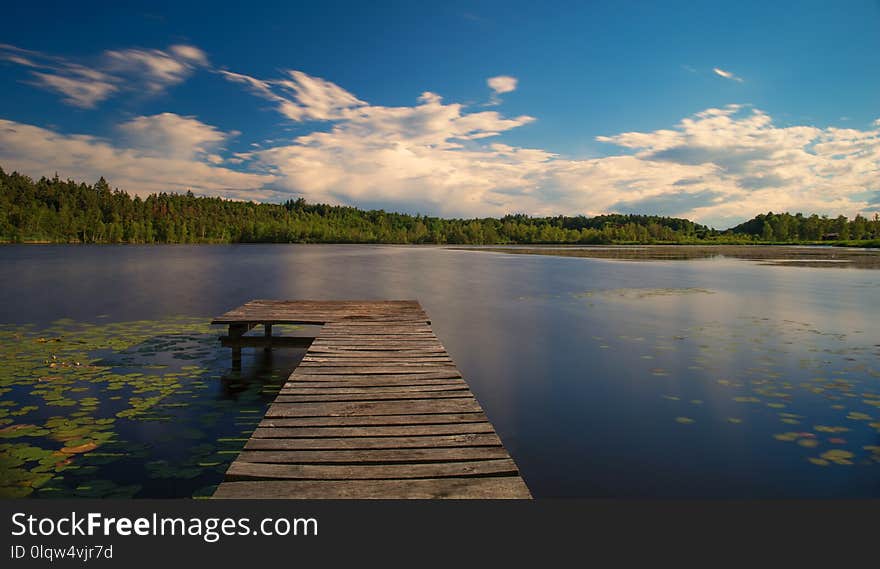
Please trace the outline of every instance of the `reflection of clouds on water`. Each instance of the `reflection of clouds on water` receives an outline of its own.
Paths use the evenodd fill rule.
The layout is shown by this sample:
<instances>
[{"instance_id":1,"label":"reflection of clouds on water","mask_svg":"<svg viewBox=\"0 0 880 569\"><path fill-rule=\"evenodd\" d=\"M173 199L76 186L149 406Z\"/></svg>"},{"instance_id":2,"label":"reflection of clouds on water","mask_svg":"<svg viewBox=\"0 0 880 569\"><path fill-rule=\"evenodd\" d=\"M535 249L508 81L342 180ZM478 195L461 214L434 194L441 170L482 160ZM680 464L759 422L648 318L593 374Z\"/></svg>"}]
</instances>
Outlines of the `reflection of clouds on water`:
<instances>
[{"instance_id":1,"label":"reflection of clouds on water","mask_svg":"<svg viewBox=\"0 0 880 569\"><path fill-rule=\"evenodd\" d=\"M877 497L877 466L868 447L879 445L880 409L866 402L878 389L880 321L874 316L880 272L824 268L764 266L739 260L630 262L596 261L547 255L508 255L430 247L252 245L213 247L2 248L0 268L15 266L15 278L0 281L0 322L37 322L30 332L41 334L60 313L82 321L109 314L97 322L163 319L163 314L199 314L199 324L251 298L347 299L415 298L424 305L438 334L461 369L536 496L655 497ZM125 463L140 470L119 469L112 479L121 485L143 484L157 495L206 487L212 481L184 478L199 468L216 476L238 451L259 413L239 413L240 409L256 411L271 398L275 380L258 378L296 362L277 352L266 362L262 351L246 351L242 376L227 375L228 357L216 346L217 329L203 346L196 331L177 330L193 339L193 352L216 351L219 361L175 359L164 348L150 358L209 369L199 376L178 376L175 391L151 408L175 418L170 422L114 418L113 432L126 442L127 458L108 457L107 473ZM60 400L98 398L97 408L45 406L47 413L66 417L82 410L91 418L115 405L128 409L132 395L147 400L153 395L116 391L103 401L99 381L82 392L61 394ZM852 466L831 461L824 468L808 461L836 448L853 453ZM75 275L47 302L45 289L70 271ZM2 394L22 408L42 404L16 392ZM4 417L43 428L45 420L36 414ZM39 437L0 440L32 447ZM216 438L214 449L202 448L211 432ZM138 369L124 372L156 375L161 371ZM773 437L798 432L791 442ZM76 465L86 452L67 457ZM89 471L65 469L64 477ZM121 273L115 267L124 261L130 267ZM674 421L677 416L694 420L687 424ZM161 407L183 401L187 407ZM171 328L147 336L160 338ZM837 433L819 427L849 429Z\"/></svg>"}]
</instances>

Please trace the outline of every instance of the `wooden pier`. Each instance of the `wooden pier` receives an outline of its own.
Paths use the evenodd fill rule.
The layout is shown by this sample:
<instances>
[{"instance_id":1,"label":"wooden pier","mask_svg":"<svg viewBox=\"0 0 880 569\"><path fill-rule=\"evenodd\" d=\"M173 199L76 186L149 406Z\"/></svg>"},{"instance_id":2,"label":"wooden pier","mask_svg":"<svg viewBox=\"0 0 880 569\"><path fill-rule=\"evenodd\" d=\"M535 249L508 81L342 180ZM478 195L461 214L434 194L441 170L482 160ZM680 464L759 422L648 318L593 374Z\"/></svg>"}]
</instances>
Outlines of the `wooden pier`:
<instances>
[{"instance_id":1,"label":"wooden pier","mask_svg":"<svg viewBox=\"0 0 880 569\"><path fill-rule=\"evenodd\" d=\"M272 324L307 324L323 326L236 460L230 466L214 498L421 498L531 498L530 493L514 463L447 351L433 333L427 315L417 301L280 301L254 300L215 319L213 323L230 326L224 343L239 351L241 347L281 345L271 334ZM264 336L244 336L248 330L263 325Z\"/></svg>"}]
</instances>

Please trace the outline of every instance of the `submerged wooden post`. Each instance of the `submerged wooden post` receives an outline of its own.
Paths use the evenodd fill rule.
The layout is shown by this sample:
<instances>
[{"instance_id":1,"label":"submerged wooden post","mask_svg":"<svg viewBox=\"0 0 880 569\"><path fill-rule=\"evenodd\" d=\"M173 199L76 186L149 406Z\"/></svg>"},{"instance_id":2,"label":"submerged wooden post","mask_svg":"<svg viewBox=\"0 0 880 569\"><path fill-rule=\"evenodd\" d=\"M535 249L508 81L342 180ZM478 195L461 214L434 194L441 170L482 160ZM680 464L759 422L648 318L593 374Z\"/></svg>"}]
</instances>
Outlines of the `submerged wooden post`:
<instances>
[{"instance_id":1,"label":"submerged wooden post","mask_svg":"<svg viewBox=\"0 0 880 569\"><path fill-rule=\"evenodd\" d=\"M246 333L248 328L247 324L233 323L229 325L229 330L228 334L230 339L237 340L241 338ZM232 346L232 368L235 370L240 370L242 357L240 344L237 343Z\"/></svg>"},{"instance_id":2,"label":"submerged wooden post","mask_svg":"<svg viewBox=\"0 0 880 569\"><path fill-rule=\"evenodd\" d=\"M264 324L264 335L267 339L267 342L264 348L265 351L269 351L273 348L271 346L272 328L272 324L266 323L268 324Z\"/></svg>"}]
</instances>

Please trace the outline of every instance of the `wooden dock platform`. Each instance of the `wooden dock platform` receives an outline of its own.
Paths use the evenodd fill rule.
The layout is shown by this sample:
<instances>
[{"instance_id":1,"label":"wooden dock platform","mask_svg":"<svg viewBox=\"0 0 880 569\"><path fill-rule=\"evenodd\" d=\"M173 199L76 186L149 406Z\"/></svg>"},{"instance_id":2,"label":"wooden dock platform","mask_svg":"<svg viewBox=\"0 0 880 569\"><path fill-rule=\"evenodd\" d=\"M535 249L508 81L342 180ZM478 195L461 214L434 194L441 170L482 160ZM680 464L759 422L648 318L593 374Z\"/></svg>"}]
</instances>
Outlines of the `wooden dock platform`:
<instances>
[{"instance_id":1,"label":"wooden dock platform","mask_svg":"<svg viewBox=\"0 0 880 569\"><path fill-rule=\"evenodd\" d=\"M213 323L230 325L229 339L241 338L253 327L264 325L265 346L271 346L272 324L319 324L323 326L296 368L216 490L214 498L376 498L383 499L406 498L532 498L513 461L446 350L434 334L427 315L417 301L282 301L254 300L215 319Z\"/></svg>"}]
</instances>

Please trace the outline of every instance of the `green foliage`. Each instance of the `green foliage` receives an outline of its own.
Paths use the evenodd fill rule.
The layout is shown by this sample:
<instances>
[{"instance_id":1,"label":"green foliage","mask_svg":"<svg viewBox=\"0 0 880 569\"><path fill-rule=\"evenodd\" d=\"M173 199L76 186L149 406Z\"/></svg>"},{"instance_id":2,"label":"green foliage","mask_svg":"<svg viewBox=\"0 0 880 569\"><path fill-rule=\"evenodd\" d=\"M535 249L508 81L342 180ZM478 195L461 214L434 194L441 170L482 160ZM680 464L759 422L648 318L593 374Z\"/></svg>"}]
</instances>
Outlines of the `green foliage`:
<instances>
[{"instance_id":1,"label":"green foliage","mask_svg":"<svg viewBox=\"0 0 880 569\"><path fill-rule=\"evenodd\" d=\"M838 245L876 247L880 242L880 217L876 213L871 220L857 214L851 221L844 216L833 218L825 216L782 213L778 214L768 212L736 226L728 231L734 235L749 236L767 242L832 242Z\"/></svg>"},{"instance_id":2,"label":"green foliage","mask_svg":"<svg viewBox=\"0 0 880 569\"><path fill-rule=\"evenodd\" d=\"M390 213L380 210L365 211L352 207L308 204L302 199L273 204L234 201L183 194L160 193L143 198L112 189L102 177L94 186L57 178L34 180L17 173L7 174L0 167L0 240L11 242L100 243L220 243L253 242L308 243L316 242L359 243L453 244L558 243L601 244L616 242L679 242L703 238L711 233L709 229L685 219L641 215L563 216L536 218L520 214L501 218L457 219Z\"/></svg>"},{"instance_id":3,"label":"green foliage","mask_svg":"<svg viewBox=\"0 0 880 569\"><path fill-rule=\"evenodd\" d=\"M112 189L103 177L93 185L53 177L36 180L17 173L8 174L0 167L0 242L100 243L346 243L445 244L509 244L724 243L785 242L834 240L840 244L871 246L866 240L880 241L880 221L857 216L853 219L783 214L764 214L722 233L686 219L646 215L623 215L532 217L523 214L509 215L499 218L452 219L307 203L302 198L279 204L245 202L162 192L143 198Z\"/></svg>"}]
</instances>

